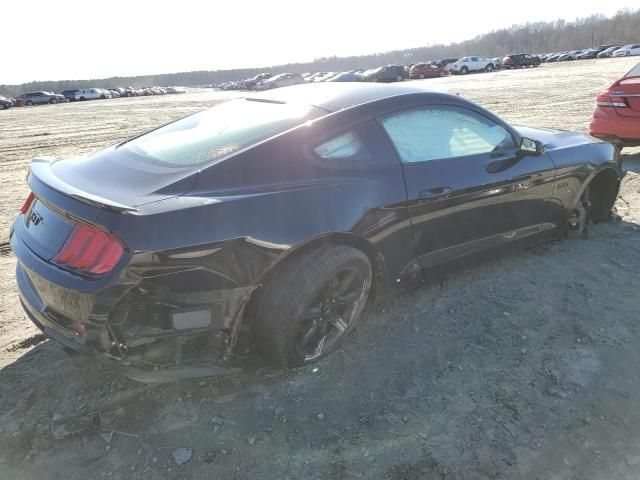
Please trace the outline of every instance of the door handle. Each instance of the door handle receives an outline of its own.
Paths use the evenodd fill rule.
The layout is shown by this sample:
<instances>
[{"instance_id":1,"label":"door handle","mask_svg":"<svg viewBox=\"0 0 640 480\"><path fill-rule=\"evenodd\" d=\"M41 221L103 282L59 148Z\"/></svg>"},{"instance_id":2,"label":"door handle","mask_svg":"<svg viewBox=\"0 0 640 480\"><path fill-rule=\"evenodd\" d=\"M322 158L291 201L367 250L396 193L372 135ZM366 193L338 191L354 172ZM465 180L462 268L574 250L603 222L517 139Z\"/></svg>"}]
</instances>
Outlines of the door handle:
<instances>
[{"instance_id":1,"label":"door handle","mask_svg":"<svg viewBox=\"0 0 640 480\"><path fill-rule=\"evenodd\" d=\"M450 196L452 189L449 187L436 187L434 188L424 190L418 194L418 202L431 202L436 201L443 200Z\"/></svg>"}]
</instances>

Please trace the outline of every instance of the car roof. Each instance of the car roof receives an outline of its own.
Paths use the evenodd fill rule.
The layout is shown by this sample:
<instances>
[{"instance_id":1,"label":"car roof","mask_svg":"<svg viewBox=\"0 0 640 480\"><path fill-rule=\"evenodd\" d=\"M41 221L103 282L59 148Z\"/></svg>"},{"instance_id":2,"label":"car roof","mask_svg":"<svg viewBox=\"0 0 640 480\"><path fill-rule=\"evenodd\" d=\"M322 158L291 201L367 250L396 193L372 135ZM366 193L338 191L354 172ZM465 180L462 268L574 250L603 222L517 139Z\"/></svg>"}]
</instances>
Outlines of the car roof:
<instances>
[{"instance_id":1,"label":"car roof","mask_svg":"<svg viewBox=\"0 0 640 480\"><path fill-rule=\"evenodd\" d=\"M442 99L451 95L436 92L418 87L400 84L358 83L319 83L303 84L279 89L273 92L266 92L251 98L261 99L278 102L303 104L318 107L328 111L333 112L374 101L396 96L422 93L437 99Z\"/></svg>"}]
</instances>

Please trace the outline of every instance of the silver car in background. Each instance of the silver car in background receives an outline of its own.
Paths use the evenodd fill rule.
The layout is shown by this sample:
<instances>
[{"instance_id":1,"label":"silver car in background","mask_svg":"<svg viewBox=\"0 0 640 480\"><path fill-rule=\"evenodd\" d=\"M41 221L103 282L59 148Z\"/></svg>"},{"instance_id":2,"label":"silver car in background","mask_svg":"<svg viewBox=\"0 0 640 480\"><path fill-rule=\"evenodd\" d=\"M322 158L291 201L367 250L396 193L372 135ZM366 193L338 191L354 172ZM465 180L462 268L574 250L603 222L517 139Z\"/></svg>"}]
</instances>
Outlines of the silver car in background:
<instances>
[{"instance_id":1,"label":"silver car in background","mask_svg":"<svg viewBox=\"0 0 640 480\"><path fill-rule=\"evenodd\" d=\"M258 83L255 87L256 90L268 90L273 88L277 88L287 86L295 85L305 83L305 81L301 75L297 73L284 73L277 75Z\"/></svg>"},{"instance_id":2,"label":"silver car in background","mask_svg":"<svg viewBox=\"0 0 640 480\"><path fill-rule=\"evenodd\" d=\"M91 88L87 89L82 89L75 93L75 99L79 101L89 100L102 99L112 98L113 96L110 92L104 89L96 88Z\"/></svg>"},{"instance_id":3,"label":"silver car in background","mask_svg":"<svg viewBox=\"0 0 640 480\"><path fill-rule=\"evenodd\" d=\"M19 97L24 99L26 105L50 104L55 104L61 102L66 102L66 98L62 95L44 91L38 91L34 92L29 92L24 94Z\"/></svg>"}]
</instances>

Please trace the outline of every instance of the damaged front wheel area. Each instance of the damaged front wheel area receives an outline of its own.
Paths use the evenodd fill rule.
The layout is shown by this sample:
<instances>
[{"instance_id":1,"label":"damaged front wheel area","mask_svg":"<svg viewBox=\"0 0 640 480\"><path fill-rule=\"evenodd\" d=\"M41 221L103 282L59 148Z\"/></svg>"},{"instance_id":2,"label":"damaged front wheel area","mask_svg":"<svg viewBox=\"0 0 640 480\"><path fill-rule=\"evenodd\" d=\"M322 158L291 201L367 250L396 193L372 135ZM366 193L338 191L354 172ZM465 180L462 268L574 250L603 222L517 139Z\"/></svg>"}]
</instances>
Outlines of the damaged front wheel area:
<instances>
[{"instance_id":1,"label":"damaged front wheel area","mask_svg":"<svg viewBox=\"0 0 640 480\"><path fill-rule=\"evenodd\" d=\"M372 284L372 267L368 257L361 251L348 245L322 247L308 255L302 255L292 261L273 277L262 293L254 324L255 341L259 348L273 360L283 367L297 367L315 362L336 350L359 319L370 295Z\"/></svg>"},{"instance_id":2,"label":"damaged front wheel area","mask_svg":"<svg viewBox=\"0 0 640 480\"><path fill-rule=\"evenodd\" d=\"M567 233L567 237L573 239L578 239L588 237L588 232L591 221L591 211L590 190L588 185L579 200L573 213L569 219L569 223Z\"/></svg>"}]
</instances>

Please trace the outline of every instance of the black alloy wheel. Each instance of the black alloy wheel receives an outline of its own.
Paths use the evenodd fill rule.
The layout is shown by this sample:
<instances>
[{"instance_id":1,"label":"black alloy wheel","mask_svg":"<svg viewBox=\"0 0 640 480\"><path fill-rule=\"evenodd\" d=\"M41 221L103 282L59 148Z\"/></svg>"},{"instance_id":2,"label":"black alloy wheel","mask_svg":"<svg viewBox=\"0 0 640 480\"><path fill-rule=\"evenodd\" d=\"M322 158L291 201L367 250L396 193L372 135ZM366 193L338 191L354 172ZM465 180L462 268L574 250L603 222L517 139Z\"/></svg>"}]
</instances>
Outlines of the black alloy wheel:
<instances>
[{"instance_id":1,"label":"black alloy wheel","mask_svg":"<svg viewBox=\"0 0 640 480\"><path fill-rule=\"evenodd\" d=\"M332 351L344 334L350 331L362 297L366 294L368 279L365 278L365 273L359 268L352 266L338 271L324 286L318 296L303 312L303 320L296 336L296 351L299 357L304 359L304 363L310 363L322 356L325 351Z\"/></svg>"},{"instance_id":2,"label":"black alloy wheel","mask_svg":"<svg viewBox=\"0 0 640 480\"><path fill-rule=\"evenodd\" d=\"M299 367L316 362L336 350L360 318L372 290L373 270L368 256L362 251L348 245L327 245L307 253L297 255L280 268L266 283L265 287L259 292L250 308L255 344L275 363L284 367Z\"/></svg>"}]
</instances>

